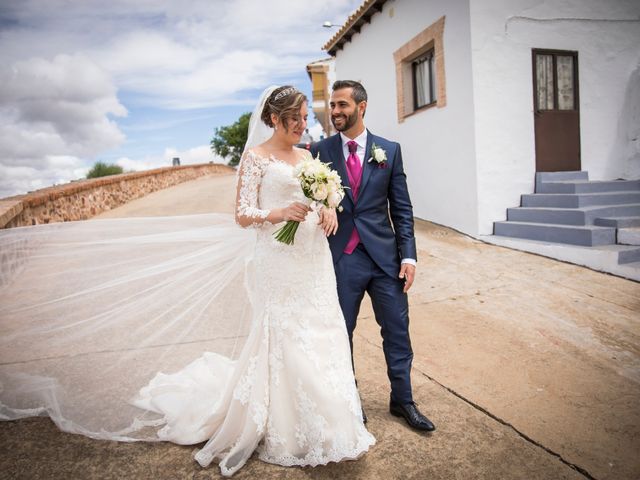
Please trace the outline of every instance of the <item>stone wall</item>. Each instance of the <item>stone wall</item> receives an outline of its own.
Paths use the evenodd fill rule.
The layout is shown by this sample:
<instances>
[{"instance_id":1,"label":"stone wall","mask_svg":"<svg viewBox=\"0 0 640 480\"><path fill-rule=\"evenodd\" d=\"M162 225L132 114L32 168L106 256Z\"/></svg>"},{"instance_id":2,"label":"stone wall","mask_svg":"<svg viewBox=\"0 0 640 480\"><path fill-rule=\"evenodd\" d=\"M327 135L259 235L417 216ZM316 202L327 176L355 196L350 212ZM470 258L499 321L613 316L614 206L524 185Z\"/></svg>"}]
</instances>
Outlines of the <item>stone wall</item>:
<instances>
[{"instance_id":1,"label":"stone wall","mask_svg":"<svg viewBox=\"0 0 640 480\"><path fill-rule=\"evenodd\" d=\"M209 163L205 164L166 167L145 171L128 173L78 181L42 189L23 195L0 199L0 228L7 228L57 222L83 220L158 190L165 188L206 175L227 174L235 173L235 169L226 165Z\"/></svg>"}]
</instances>

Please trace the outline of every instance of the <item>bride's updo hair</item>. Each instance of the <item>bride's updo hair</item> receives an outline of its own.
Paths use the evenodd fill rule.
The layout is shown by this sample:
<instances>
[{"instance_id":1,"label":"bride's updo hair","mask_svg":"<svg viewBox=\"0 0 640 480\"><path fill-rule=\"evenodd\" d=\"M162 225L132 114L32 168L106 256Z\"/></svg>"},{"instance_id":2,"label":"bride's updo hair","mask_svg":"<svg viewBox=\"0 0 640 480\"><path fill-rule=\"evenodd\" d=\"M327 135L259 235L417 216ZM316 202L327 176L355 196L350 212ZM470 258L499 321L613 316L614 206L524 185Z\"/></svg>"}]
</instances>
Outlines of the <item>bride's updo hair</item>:
<instances>
[{"instance_id":1,"label":"bride's updo hair","mask_svg":"<svg viewBox=\"0 0 640 480\"><path fill-rule=\"evenodd\" d=\"M277 115L287 132L290 120L299 121L298 116L303 103L307 102L307 98L302 92L291 86L286 85L276 88L271 94L266 101L261 116L262 121L269 127L275 128L271 118L271 114Z\"/></svg>"}]
</instances>

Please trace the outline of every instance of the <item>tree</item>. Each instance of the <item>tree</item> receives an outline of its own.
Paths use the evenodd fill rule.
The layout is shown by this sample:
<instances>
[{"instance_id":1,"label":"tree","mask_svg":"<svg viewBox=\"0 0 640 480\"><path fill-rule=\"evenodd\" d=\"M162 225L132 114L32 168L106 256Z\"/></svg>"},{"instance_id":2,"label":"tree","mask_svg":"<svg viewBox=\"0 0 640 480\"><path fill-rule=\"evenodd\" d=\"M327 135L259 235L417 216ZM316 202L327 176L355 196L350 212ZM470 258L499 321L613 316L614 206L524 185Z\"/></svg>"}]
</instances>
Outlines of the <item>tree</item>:
<instances>
[{"instance_id":1,"label":"tree","mask_svg":"<svg viewBox=\"0 0 640 480\"><path fill-rule=\"evenodd\" d=\"M228 164L233 167L239 163L244 146L247 140L249 122L251 113L243 113L237 121L230 125L221 127L215 129L215 134L210 143L212 151L224 158L229 159Z\"/></svg>"},{"instance_id":2,"label":"tree","mask_svg":"<svg viewBox=\"0 0 640 480\"><path fill-rule=\"evenodd\" d=\"M87 175L87 179L94 178L123 173L123 168L120 166L112 164L113 165L108 165L103 162L98 161L100 162L96 162Z\"/></svg>"}]
</instances>

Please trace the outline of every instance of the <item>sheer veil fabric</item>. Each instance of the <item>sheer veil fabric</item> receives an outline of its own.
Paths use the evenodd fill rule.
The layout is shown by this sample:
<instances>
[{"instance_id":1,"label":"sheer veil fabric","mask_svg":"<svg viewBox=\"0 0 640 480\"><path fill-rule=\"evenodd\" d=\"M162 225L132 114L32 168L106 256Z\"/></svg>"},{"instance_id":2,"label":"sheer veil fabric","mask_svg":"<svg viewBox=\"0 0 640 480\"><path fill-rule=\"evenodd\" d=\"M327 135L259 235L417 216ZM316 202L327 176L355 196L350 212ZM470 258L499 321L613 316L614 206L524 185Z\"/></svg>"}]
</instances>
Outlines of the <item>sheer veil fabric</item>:
<instances>
[{"instance_id":1,"label":"sheer veil fabric","mask_svg":"<svg viewBox=\"0 0 640 480\"><path fill-rule=\"evenodd\" d=\"M249 137L238 172L238 195L236 216L221 214L90 220L0 230L0 420L12 420L36 415L49 416L61 430L100 439L124 441L170 441L181 444L207 443L194 456L203 467L217 460L224 475L233 475L257 449L260 459L282 465L314 465L360 457L375 441L362 424L360 404L352 373L347 334L337 298L334 273L327 242L314 220L301 223L294 247L278 243L272 236L277 227L265 221L267 211L304 198L288 164L273 158L262 158L250 149L268 139L273 132L259 120L264 103L275 87L265 89L250 121ZM239 228L237 218L247 220L252 228Z\"/></svg>"},{"instance_id":2,"label":"sheer veil fabric","mask_svg":"<svg viewBox=\"0 0 640 480\"><path fill-rule=\"evenodd\" d=\"M247 137L247 141L244 148L243 155L249 150L267 141L273 135L273 129L267 126L260 118L266 102L269 97L278 86L273 85L266 88L261 95L254 110L251 115L249 125Z\"/></svg>"},{"instance_id":3,"label":"sheer veil fabric","mask_svg":"<svg viewBox=\"0 0 640 480\"><path fill-rule=\"evenodd\" d=\"M0 231L0 418L7 420L36 415L48 415L62 430L95 438L125 441L159 440L156 427L162 425L163 415L137 408L130 403L142 386L158 372L173 371L209 351L233 360L237 358L246 340L251 320L251 306L247 301L247 275L255 243L255 232L238 228L230 215L207 214L170 217L108 219L22 227Z\"/></svg>"}]
</instances>

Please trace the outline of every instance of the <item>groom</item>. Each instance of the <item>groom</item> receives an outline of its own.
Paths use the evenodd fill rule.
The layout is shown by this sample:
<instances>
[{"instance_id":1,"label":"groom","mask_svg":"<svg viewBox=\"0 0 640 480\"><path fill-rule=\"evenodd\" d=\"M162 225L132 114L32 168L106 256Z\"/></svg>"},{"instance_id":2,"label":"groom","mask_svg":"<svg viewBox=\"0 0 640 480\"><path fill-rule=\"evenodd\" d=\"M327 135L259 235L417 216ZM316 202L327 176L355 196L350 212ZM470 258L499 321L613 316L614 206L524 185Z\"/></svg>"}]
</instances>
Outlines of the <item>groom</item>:
<instances>
[{"instance_id":1,"label":"groom","mask_svg":"<svg viewBox=\"0 0 640 480\"><path fill-rule=\"evenodd\" d=\"M390 413L404 418L410 426L418 430L435 431L433 423L419 411L413 401L410 376L413 354L410 341L407 292L414 280L417 260L412 208L407 188L399 144L374 135L366 129L363 120L367 105L367 92L359 82L343 80L333 83L330 105L332 123L339 133L311 146L314 157L319 153L321 161L330 162L340 175L347 189L345 198L342 202L343 211L337 214L339 226L336 234L328 237L336 274L339 300L345 319L351 347L353 352L353 333L364 292L370 295L376 320L380 324L388 375L391 384Z\"/></svg>"}]
</instances>

